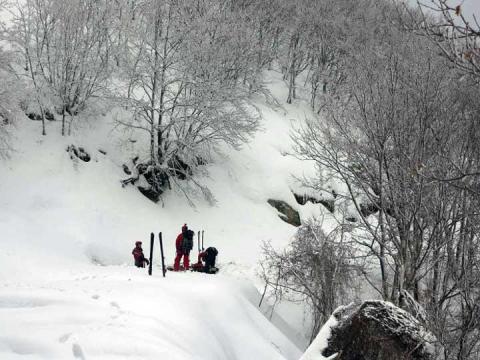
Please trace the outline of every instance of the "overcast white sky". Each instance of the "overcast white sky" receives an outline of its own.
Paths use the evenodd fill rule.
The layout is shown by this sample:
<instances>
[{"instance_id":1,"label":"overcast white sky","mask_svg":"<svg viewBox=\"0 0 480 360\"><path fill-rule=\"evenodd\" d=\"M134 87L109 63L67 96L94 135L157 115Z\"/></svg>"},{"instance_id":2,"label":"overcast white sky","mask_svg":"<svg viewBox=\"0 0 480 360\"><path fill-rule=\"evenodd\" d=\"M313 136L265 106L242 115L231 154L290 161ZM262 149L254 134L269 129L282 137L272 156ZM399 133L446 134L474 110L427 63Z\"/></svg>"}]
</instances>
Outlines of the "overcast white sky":
<instances>
[{"instance_id":1,"label":"overcast white sky","mask_svg":"<svg viewBox=\"0 0 480 360\"><path fill-rule=\"evenodd\" d=\"M480 22L480 0L450 0L449 3L453 6L457 6L455 5L461 4L463 9L463 13L470 16L474 13L476 17L479 22ZM0 13L0 20L6 20L9 18L4 14ZM413 5L417 5L417 0L406 0L408 1ZM427 4L431 1L429 0L419 0Z\"/></svg>"},{"instance_id":2,"label":"overcast white sky","mask_svg":"<svg viewBox=\"0 0 480 360\"><path fill-rule=\"evenodd\" d=\"M467 13L471 16L471 14L475 15L477 22L480 22L480 0L465 0L465 3L463 4L464 10Z\"/></svg>"},{"instance_id":3,"label":"overcast white sky","mask_svg":"<svg viewBox=\"0 0 480 360\"><path fill-rule=\"evenodd\" d=\"M464 1L456 0L451 0L450 3L454 5L461 4L463 9L464 14L467 14L471 16L473 14L475 15L478 21L480 21L480 0L462 0Z\"/></svg>"},{"instance_id":4,"label":"overcast white sky","mask_svg":"<svg viewBox=\"0 0 480 360\"><path fill-rule=\"evenodd\" d=\"M480 0L449 0L449 4L453 6L460 4L462 5L462 10L465 15L472 16L474 13L476 17L479 22L480 22ZM411 4L417 5L417 0L409 0ZM421 0L423 3L427 4L431 1L429 0Z\"/></svg>"},{"instance_id":5,"label":"overcast white sky","mask_svg":"<svg viewBox=\"0 0 480 360\"><path fill-rule=\"evenodd\" d=\"M462 5L465 12L468 13L472 14L472 13L476 15L477 19L480 17L480 0L464 0ZM462 3L462 1L451 1L452 4Z\"/></svg>"}]
</instances>

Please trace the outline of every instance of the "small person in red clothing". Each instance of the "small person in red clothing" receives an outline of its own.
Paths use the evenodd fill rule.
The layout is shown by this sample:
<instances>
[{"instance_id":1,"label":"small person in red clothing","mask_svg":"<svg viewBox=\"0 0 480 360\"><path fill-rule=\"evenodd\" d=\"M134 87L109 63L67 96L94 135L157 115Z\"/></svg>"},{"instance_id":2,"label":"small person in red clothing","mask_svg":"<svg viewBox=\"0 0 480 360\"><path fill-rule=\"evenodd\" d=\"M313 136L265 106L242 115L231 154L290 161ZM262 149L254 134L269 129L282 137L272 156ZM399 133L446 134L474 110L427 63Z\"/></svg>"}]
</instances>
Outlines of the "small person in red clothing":
<instances>
[{"instance_id":1,"label":"small person in red clothing","mask_svg":"<svg viewBox=\"0 0 480 360\"><path fill-rule=\"evenodd\" d=\"M174 262L174 271L180 271L180 261L183 256L184 270L189 270L189 254L193 247L193 238L194 232L188 229L187 224L182 225L182 233L179 234L176 239L176 256Z\"/></svg>"},{"instance_id":2,"label":"small person in red clothing","mask_svg":"<svg viewBox=\"0 0 480 360\"><path fill-rule=\"evenodd\" d=\"M138 240L135 244L135 248L132 251L132 255L134 256L135 266L144 268L145 264L149 266L149 261L144 256L142 246L141 248L142 242Z\"/></svg>"}]
</instances>

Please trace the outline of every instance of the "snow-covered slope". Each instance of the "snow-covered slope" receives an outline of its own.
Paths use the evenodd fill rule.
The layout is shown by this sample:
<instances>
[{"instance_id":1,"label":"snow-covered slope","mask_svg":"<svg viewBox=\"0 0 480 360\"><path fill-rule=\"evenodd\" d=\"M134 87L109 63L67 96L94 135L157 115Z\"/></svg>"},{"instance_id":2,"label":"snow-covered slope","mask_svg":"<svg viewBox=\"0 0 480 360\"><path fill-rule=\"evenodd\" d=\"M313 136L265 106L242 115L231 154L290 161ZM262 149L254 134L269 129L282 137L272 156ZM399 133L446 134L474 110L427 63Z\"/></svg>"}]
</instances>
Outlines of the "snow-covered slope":
<instances>
[{"instance_id":1,"label":"snow-covered slope","mask_svg":"<svg viewBox=\"0 0 480 360\"><path fill-rule=\"evenodd\" d=\"M25 119L19 121L14 143L16 150L8 161L0 162L0 359L23 354L46 358L66 358L67 353L80 358L120 358L137 354L139 358L192 359L297 359L299 350L253 306L255 289L238 285L239 277L255 280L256 265L261 258L259 249L262 241L269 240L276 246L285 246L296 229L279 219L276 210L266 203L269 198L284 200L299 210L303 218L325 212L321 205L297 206L290 189L296 185L293 177L311 173L312 165L284 155L291 151L290 131L293 124L308 116L308 107L301 104L272 109L259 99L258 104L262 112L262 130L239 153L225 148L225 154L208 166L209 178L198 179L209 186L218 201L213 206L198 198L192 208L181 194L170 193L163 200L165 205L153 203L141 195L135 187L120 187L120 179L125 178L121 165L137 153L141 138L134 142L120 143L119 129L114 131L111 117L100 115L87 126L77 129L74 136L61 138L55 123L48 123L48 136L41 137L38 123ZM167 279L159 278L158 270L151 279L143 271L132 267L131 251L135 241L142 240L146 251L150 232L163 232L167 262L173 262L174 240L184 222L195 230L205 229L205 245L219 248L219 261L225 270L222 276L210 278L197 274L168 274ZM84 147L92 156L91 162L72 161L65 149L71 144ZM285 89L278 75L271 73L271 90L276 97L285 98ZM302 319L295 316L295 329L301 327ZM202 349L202 345L214 347L211 354Z\"/></svg>"},{"instance_id":2,"label":"snow-covered slope","mask_svg":"<svg viewBox=\"0 0 480 360\"><path fill-rule=\"evenodd\" d=\"M7 359L162 359L209 359L298 359L300 352L283 334L269 323L246 296L249 285L221 275L214 277L201 274L169 273L167 278L163 279L158 275L151 278L134 268L121 266L105 267L98 266L61 272L61 279L40 281L33 284L18 283L13 279L3 284L0 297L0 359Z\"/></svg>"}]
</instances>

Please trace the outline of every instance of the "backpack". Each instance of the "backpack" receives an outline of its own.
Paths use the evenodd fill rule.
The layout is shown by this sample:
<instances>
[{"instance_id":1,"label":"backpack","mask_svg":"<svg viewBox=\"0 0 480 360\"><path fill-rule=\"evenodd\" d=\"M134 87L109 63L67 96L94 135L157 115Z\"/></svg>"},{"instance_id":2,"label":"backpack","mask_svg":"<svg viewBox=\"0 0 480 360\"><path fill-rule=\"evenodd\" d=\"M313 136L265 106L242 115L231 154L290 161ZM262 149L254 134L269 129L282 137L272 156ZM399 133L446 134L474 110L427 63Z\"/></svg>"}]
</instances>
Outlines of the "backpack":
<instances>
[{"instance_id":1,"label":"backpack","mask_svg":"<svg viewBox=\"0 0 480 360\"><path fill-rule=\"evenodd\" d=\"M182 248L184 252L188 252L193 249L193 241L194 231L190 230L187 230L185 236L183 236Z\"/></svg>"},{"instance_id":2,"label":"backpack","mask_svg":"<svg viewBox=\"0 0 480 360\"><path fill-rule=\"evenodd\" d=\"M206 249L206 253L205 262L207 267L214 267L215 265L216 257L218 254L218 252L216 248L214 247L210 247Z\"/></svg>"}]
</instances>

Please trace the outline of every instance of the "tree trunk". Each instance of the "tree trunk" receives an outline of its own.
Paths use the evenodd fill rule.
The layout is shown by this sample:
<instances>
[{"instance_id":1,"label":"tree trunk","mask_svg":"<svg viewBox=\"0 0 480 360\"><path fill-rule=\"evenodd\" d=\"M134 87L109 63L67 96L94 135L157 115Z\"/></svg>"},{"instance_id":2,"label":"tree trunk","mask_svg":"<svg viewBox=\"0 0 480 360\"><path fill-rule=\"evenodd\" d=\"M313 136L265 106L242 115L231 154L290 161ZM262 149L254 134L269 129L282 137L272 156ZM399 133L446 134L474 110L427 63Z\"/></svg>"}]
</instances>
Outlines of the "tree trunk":
<instances>
[{"instance_id":1,"label":"tree trunk","mask_svg":"<svg viewBox=\"0 0 480 360\"><path fill-rule=\"evenodd\" d=\"M65 136L65 127L66 107L64 103L62 113L62 124L61 135L64 136Z\"/></svg>"},{"instance_id":2,"label":"tree trunk","mask_svg":"<svg viewBox=\"0 0 480 360\"><path fill-rule=\"evenodd\" d=\"M165 31L165 36L163 46L162 62L160 78L160 85L159 108L157 136L158 147L157 150L158 156L157 160L161 165L165 160L165 154L163 148L165 146L164 135L162 128L164 122L164 118L166 86L167 59L168 55L168 51L169 33L171 17L171 8L169 8L167 18L164 20L168 22ZM155 55L158 56L158 53Z\"/></svg>"},{"instance_id":3,"label":"tree trunk","mask_svg":"<svg viewBox=\"0 0 480 360\"><path fill-rule=\"evenodd\" d=\"M33 68L31 59L28 48L25 49L26 53L26 58L28 62L28 67L31 75L35 90L36 100L39 107L40 108L42 125L42 135L45 136L46 134L45 119L45 115L44 110L39 98L38 91L39 91L38 86L36 81L35 72Z\"/></svg>"},{"instance_id":4,"label":"tree trunk","mask_svg":"<svg viewBox=\"0 0 480 360\"><path fill-rule=\"evenodd\" d=\"M292 104L292 100L296 98L295 87L295 82L297 74L296 72L297 62L297 49L299 40L299 36L300 35L296 34L292 36L291 47L291 61L289 69L289 91L287 101L288 104Z\"/></svg>"},{"instance_id":5,"label":"tree trunk","mask_svg":"<svg viewBox=\"0 0 480 360\"><path fill-rule=\"evenodd\" d=\"M156 126L155 118L156 98L156 94L158 90L158 69L159 55L158 51L161 21L160 16L159 6L157 4L156 12L154 28L154 68L151 94L150 108L151 131L150 138L150 152L151 160L152 164L157 164L158 160L157 155L158 148L156 149L155 139L155 135L156 131L160 128L160 125ZM160 136L162 135L157 133L158 140L160 143ZM161 112L159 116L159 122L160 120Z\"/></svg>"}]
</instances>

